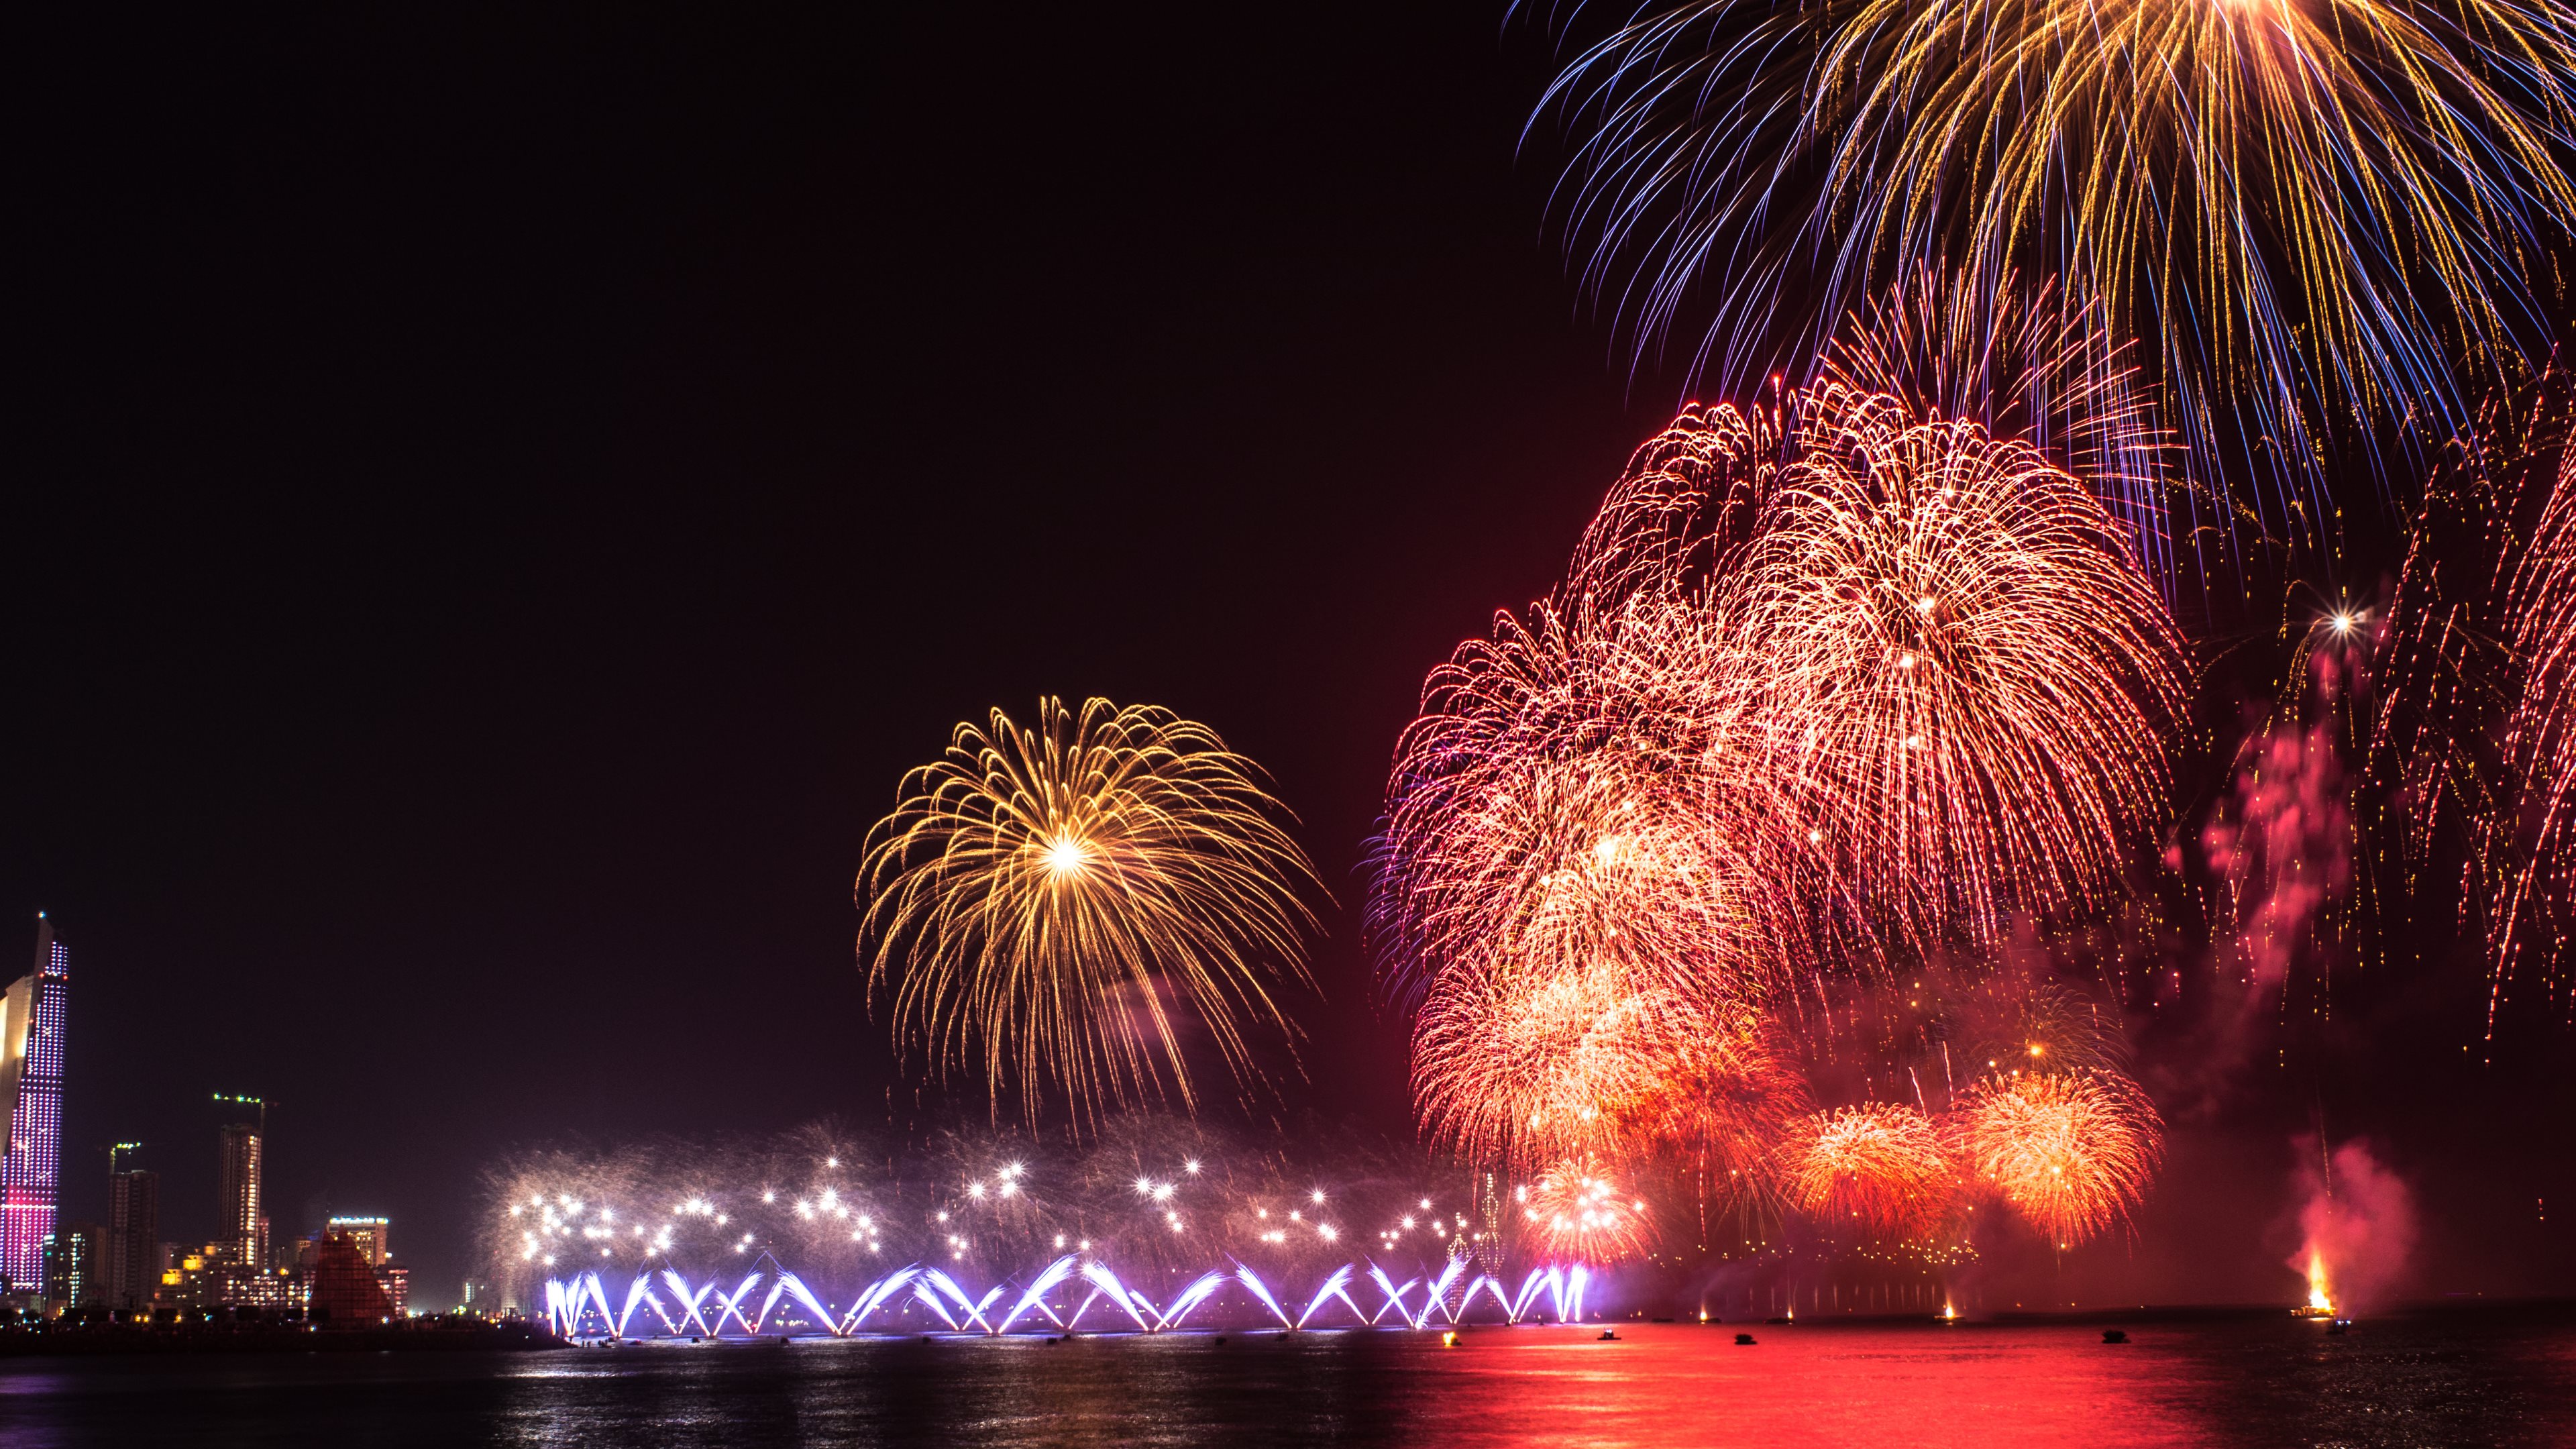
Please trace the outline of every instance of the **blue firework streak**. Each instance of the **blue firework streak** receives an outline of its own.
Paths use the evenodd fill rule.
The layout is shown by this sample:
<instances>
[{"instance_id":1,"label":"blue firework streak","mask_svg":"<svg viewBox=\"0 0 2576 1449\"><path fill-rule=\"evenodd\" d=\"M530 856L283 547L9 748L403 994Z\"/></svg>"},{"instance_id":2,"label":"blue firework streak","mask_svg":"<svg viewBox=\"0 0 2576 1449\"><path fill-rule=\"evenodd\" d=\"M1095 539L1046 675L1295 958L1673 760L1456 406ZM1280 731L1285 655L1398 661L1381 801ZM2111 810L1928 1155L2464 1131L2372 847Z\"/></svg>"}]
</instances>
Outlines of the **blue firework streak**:
<instances>
[{"instance_id":1,"label":"blue firework streak","mask_svg":"<svg viewBox=\"0 0 2576 1449\"><path fill-rule=\"evenodd\" d=\"M1680 346L1689 377L1734 393L1818 353L1850 313L1921 267L1954 279L1953 330L1971 350L2021 278L2054 278L2138 351L2203 476L2239 476L2241 524L2290 537L2333 539L2328 457L2357 445L2385 496L2388 439L2445 438L2468 416L2463 394L2511 368L2548 329L2536 291L2549 248L2576 230L2576 195L2562 169L2576 130L2576 16L2548 0L2185 0L1815 0L1802 4L1693 0L1645 7L1571 55L1538 111L1567 125L1573 147L1555 203L1590 291L1619 316L1641 364Z\"/></svg>"}]
</instances>

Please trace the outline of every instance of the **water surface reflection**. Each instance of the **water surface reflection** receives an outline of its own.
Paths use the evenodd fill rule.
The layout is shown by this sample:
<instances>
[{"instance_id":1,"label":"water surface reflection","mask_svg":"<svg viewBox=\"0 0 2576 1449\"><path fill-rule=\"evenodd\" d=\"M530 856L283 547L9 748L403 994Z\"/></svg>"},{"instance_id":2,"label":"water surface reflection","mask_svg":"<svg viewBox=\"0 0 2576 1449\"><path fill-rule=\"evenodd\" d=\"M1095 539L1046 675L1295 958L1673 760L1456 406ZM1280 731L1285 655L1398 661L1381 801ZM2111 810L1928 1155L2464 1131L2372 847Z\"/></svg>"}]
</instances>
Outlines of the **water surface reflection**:
<instances>
[{"instance_id":1,"label":"water surface reflection","mask_svg":"<svg viewBox=\"0 0 2576 1449\"><path fill-rule=\"evenodd\" d=\"M2130 1343L2111 1347L2089 1326L1756 1327L1757 1345L1737 1347L1735 1326L1621 1325L1617 1343L1567 1328L1480 1329L1447 1350L1436 1331L1098 1337L1051 1345L1039 1338L867 1341L585 1350L526 1355L214 1356L0 1362L0 1441L15 1449L170 1444L198 1449L291 1443L600 1446L857 1444L1092 1445L1667 1445L1685 1443L1976 1445L2576 1444L2576 1320L2565 1313L2489 1312L2367 1322L2340 1339L2286 1318L2129 1326Z\"/></svg>"}]
</instances>

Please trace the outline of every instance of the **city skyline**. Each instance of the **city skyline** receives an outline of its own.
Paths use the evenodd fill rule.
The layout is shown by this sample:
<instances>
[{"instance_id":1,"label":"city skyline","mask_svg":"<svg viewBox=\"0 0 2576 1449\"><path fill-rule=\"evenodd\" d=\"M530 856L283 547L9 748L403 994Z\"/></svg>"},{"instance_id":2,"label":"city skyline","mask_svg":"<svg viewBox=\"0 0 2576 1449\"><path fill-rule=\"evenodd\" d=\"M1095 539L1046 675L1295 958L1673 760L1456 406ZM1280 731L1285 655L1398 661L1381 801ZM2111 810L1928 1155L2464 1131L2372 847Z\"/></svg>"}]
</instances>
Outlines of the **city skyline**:
<instances>
[{"instance_id":1,"label":"city skyline","mask_svg":"<svg viewBox=\"0 0 2576 1449\"><path fill-rule=\"evenodd\" d=\"M58 1205L71 1221L108 1220L108 1144L139 1139L168 1239L215 1240L222 1168L209 1092L269 1098L261 1194L276 1239L348 1212L395 1216L425 1303L477 1273L487 1172L559 1142L723 1141L835 1118L896 1156L983 1116L900 1064L857 953L866 831L958 724L1053 697L1160 704L1262 764L1326 890L1311 990L1281 1002L1301 1036L1260 1063L1277 1099L1206 1110L1306 1137L1414 1140L1411 1037L1368 952L1369 853L1428 670L1551 590L1624 461L1688 402L1758 404L1696 387L1687 347L1639 359L1563 266L1556 131L1532 115L1563 60L1543 26L1501 25L1497 6L1427 5L1353 25L1222 30L1247 54L1224 68L1169 63L1173 15L1041 16L994 41L964 19L907 14L887 38L857 19L482 27L462 18L193 21L89 41L26 93L47 138L23 266L28 387L5 633L28 697L10 712L0 875L11 910L53 912L82 967L65 1074ZM2334 964L2332 1001L2284 1000L2241 1071L2205 1070L2174 1001L2140 992L2145 1081L2170 1123L2169 1164L2138 1208L2137 1245L2074 1249L2064 1270L2084 1294L2236 1299L2292 1280L2269 1226L2296 1213L2300 1134L2378 1142L2427 1188L2422 1273L2446 1292L2570 1281L2576 1258L2535 1206L2576 1188L2513 1124L2565 1116L2564 1028L2541 993L2511 992L2489 1038L2485 968L2443 923ZM2204 826L2238 802L2235 745L2275 699L2281 621L2191 627L2208 660L2171 789L2186 905L2225 897L2198 866ZM2355 473L2335 567L2252 589L2300 622L2345 594L2368 613L2405 560L2401 512ZM2217 977L2198 915L2153 899L2113 965ZM996 80L952 127L900 145L892 117L952 114L938 61L988 48ZM680 1066L593 1067L590 1043L658 1043ZM1914 1095L1855 1066L1833 1102Z\"/></svg>"},{"instance_id":2,"label":"city skyline","mask_svg":"<svg viewBox=\"0 0 2576 1449\"><path fill-rule=\"evenodd\" d=\"M254 1110L256 1119L215 1123L214 1231L207 1240L164 1237L160 1172L121 1161L147 1148L139 1140L108 1143L104 1212L81 1217L63 1207L63 1066L70 1038L67 996L69 950L48 913L37 913L34 967L0 992L0 1121L9 1131L0 1140L0 1205L8 1212L0 1238L0 1273L12 1287L5 1296L16 1305L144 1310L198 1300L268 1302L283 1292L284 1257L309 1269L314 1241L346 1235L398 1311L407 1298L408 1268L390 1258L390 1218L333 1214L316 1218L289 1253L277 1248L265 1192L267 1103L259 1097L215 1092L213 1102L232 1111Z\"/></svg>"}]
</instances>

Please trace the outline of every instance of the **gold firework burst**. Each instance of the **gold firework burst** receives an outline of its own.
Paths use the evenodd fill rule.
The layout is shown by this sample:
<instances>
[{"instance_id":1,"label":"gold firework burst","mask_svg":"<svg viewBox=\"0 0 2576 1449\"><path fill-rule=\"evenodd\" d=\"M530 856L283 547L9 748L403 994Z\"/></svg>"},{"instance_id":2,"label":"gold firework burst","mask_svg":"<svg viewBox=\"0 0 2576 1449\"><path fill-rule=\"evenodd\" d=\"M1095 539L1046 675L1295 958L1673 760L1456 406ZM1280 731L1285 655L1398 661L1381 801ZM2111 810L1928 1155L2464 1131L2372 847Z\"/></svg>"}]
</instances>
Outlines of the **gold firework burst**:
<instances>
[{"instance_id":1,"label":"gold firework burst","mask_svg":"<svg viewBox=\"0 0 2576 1449\"><path fill-rule=\"evenodd\" d=\"M1199 1031L1240 1085L1256 1078L1245 1029L1255 1023L1290 1030L1273 991L1284 981L1305 982L1304 945L1316 922L1300 891L1317 883L1310 861L1284 828L1289 814L1264 787L1260 770L1206 728L1159 708L1086 700L1077 714L1052 697L1040 700L1036 726L1024 728L996 708L987 727L959 724L945 757L906 776L900 806L872 829L858 889L866 904L860 945L875 990L892 989L896 1035L921 1047L939 1073L972 1064L997 1098L1015 1086L1032 1121L1059 1091L1080 1115L1169 1093L1196 1105L1184 1048Z\"/></svg>"}]
</instances>

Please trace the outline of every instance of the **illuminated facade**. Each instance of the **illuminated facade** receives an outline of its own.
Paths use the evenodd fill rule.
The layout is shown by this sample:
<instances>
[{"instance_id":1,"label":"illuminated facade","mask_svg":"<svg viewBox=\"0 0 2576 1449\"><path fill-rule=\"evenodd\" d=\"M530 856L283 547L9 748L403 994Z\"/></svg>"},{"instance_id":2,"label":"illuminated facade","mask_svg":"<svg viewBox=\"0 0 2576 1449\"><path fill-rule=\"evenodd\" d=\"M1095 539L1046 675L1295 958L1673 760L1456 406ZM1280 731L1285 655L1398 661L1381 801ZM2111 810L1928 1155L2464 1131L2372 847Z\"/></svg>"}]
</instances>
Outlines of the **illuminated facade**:
<instances>
[{"instance_id":1,"label":"illuminated facade","mask_svg":"<svg viewBox=\"0 0 2576 1449\"><path fill-rule=\"evenodd\" d=\"M226 1124L221 1128L218 1182L219 1230L221 1237L216 1247L241 1266L257 1268L266 1266L266 1220L263 1191L263 1138L258 1129L248 1124Z\"/></svg>"},{"instance_id":2,"label":"illuminated facade","mask_svg":"<svg viewBox=\"0 0 2576 1449\"><path fill-rule=\"evenodd\" d=\"M389 1244L389 1219L381 1216L334 1216L328 1219L321 1241L326 1242L335 1238L345 1240L373 1272L394 1317L403 1317L407 1311L407 1269L391 1260Z\"/></svg>"},{"instance_id":3,"label":"illuminated facade","mask_svg":"<svg viewBox=\"0 0 2576 1449\"><path fill-rule=\"evenodd\" d=\"M0 995L0 1107L5 1107L5 1152L0 1152L0 1278L10 1294L32 1295L42 1290L46 1263L46 1243L55 1231L57 1214L67 956L48 919L38 916L34 968Z\"/></svg>"},{"instance_id":4,"label":"illuminated facade","mask_svg":"<svg viewBox=\"0 0 2576 1449\"><path fill-rule=\"evenodd\" d=\"M333 1216L327 1220L326 1234L346 1237L359 1249L371 1268L382 1269L390 1259L389 1238L389 1219L380 1216L372 1217Z\"/></svg>"},{"instance_id":5,"label":"illuminated facade","mask_svg":"<svg viewBox=\"0 0 2576 1449\"><path fill-rule=\"evenodd\" d=\"M44 1298L50 1311L68 1310L101 1301L104 1290L99 1274L102 1231L91 1224L66 1224L49 1236L45 1243Z\"/></svg>"}]
</instances>

